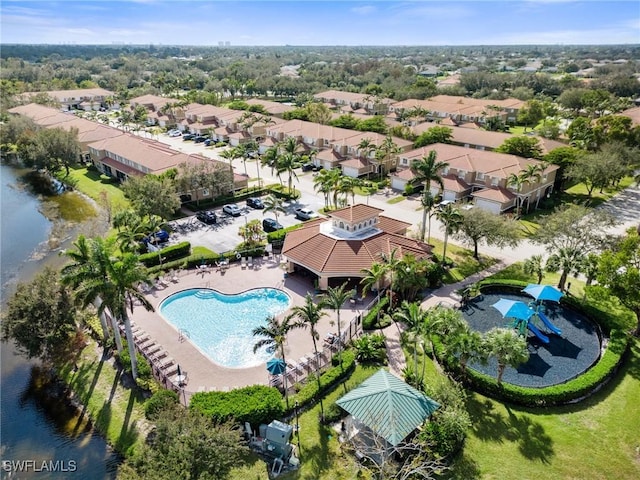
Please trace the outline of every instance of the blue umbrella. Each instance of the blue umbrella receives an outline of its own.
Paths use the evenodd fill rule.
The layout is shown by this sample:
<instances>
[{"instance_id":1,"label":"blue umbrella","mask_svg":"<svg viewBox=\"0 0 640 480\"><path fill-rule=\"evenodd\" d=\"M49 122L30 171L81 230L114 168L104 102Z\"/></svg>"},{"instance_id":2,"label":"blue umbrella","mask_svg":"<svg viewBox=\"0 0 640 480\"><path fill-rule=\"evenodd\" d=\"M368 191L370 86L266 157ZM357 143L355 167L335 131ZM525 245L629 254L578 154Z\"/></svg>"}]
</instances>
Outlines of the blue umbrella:
<instances>
[{"instance_id":1,"label":"blue umbrella","mask_svg":"<svg viewBox=\"0 0 640 480\"><path fill-rule=\"evenodd\" d=\"M528 307L528 305L523 302L505 299L501 299L491 306L495 308L505 317L514 318L516 319L527 320L534 314L534 310Z\"/></svg>"},{"instance_id":2,"label":"blue umbrella","mask_svg":"<svg viewBox=\"0 0 640 480\"><path fill-rule=\"evenodd\" d=\"M270 374L275 375L279 375L283 373L286 369L286 363L282 359L278 358L273 358L268 360L266 364L268 370Z\"/></svg>"},{"instance_id":3,"label":"blue umbrella","mask_svg":"<svg viewBox=\"0 0 640 480\"><path fill-rule=\"evenodd\" d=\"M529 295L530 295L537 301L544 300L548 300L556 302L559 302L560 298L565 295L559 289L551 285L529 284L523 291Z\"/></svg>"}]
</instances>

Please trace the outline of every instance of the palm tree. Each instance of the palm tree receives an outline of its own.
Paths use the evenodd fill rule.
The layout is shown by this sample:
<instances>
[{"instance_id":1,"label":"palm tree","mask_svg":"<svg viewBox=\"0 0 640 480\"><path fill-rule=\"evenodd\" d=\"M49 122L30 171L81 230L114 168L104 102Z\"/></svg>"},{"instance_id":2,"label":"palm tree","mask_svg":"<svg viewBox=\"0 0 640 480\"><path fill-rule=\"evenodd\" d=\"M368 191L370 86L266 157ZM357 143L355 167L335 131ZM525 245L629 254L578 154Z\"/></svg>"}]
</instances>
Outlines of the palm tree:
<instances>
[{"instance_id":1,"label":"palm tree","mask_svg":"<svg viewBox=\"0 0 640 480\"><path fill-rule=\"evenodd\" d=\"M320 303L321 307L331 309L335 311L337 316L338 342L338 357L341 369L342 367L342 358L341 354L342 350L342 339L341 330L340 309L349 298L352 292L346 290L347 286L346 282L335 288L329 287L324 295L323 295Z\"/></svg>"},{"instance_id":2,"label":"palm tree","mask_svg":"<svg viewBox=\"0 0 640 480\"><path fill-rule=\"evenodd\" d=\"M376 159L379 163L379 166L382 166L382 163L389 163L393 156L401 152L401 147L400 149L389 134L378 148L376 154ZM380 168L380 171L377 173L384 173L384 168ZM394 163L390 163L391 167L395 167Z\"/></svg>"},{"instance_id":3,"label":"palm tree","mask_svg":"<svg viewBox=\"0 0 640 480\"><path fill-rule=\"evenodd\" d=\"M511 366L515 368L529 360L529 354L526 339L517 334L513 329L494 328L485 334L483 341L487 354L495 357L498 363L497 380L497 384L501 383L506 366Z\"/></svg>"},{"instance_id":4,"label":"palm tree","mask_svg":"<svg viewBox=\"0 0 640 480\"><path fill-rule=\"evenodd\" d=\"M459 229L463 221L463 217L459 210L451 204L448 204L441 209L435 214L442 223L445 231L443 253L443 264L446 260L446 252L449 235L457 232Z\"/></svg>"},{"instance_id":5,"label":"palm tree","mask_svg":"<svg viewBox=\"0 0 640 480\"><path fill-rule=\"evenodd\" d=\"M288 188L289 194L293 194L293 178L298 179L295 168L298 163L299 159L298 155L290 152L286 152L278 156L276 163L276 170L278 178L280 178L282 184L281 175L283 173L288 173Z\"/></svg>"},{"instance_id":6,"label":"palm tree","mask_svg":"<svg viewBox=\"0 0 640 480\"><path fill-rule=\"evenodd\" d=\"M319 356L317 346L317 341L319 338L317 327L320 320L326 313L322 311L320 307L314 303L312 295L307 293L304 304L300 306L293 307L292 312L299 320L296 326L309 329L312 339L316 361L314 362L316 370L316 378L318 386L318 392L321 410L321 417L324 421L324 412L321 391L321 387L319 365Z\"/></svg>"},{"instance_id":7,"label":"palm tree","mask_svg":"<svg viewBox=\"0 0 640 480\"><path fill-rule=\"evenodd\" d=\"M380 263L377 262L372 264L370 268L361 270L361 272L365 275L360 282L363 286L363 295L366 295L368 291L376 290L376 304L379 304L380 300L380 293L382 285L381 284L386 275L386 268ZM377 310L377 323L380 324L380 309Z\"/></svg>"},{"instance_id":8,"label":"palm tree","mask_svg":"<svg viewBox=\"0 0 640 480\"><path fill-rule=\"evenodd\" d=\"M525 183L528 183L528 180L523 171L517 174L512 172L507 179L507 186L515 190L516 192L516 216L520 217L523 200L523 198L520 194L521 190Z\"/></svg>"},{"instance_id":9,"label":"palm tree","mask_svg":"<svg viewBox=\"0 0 640 480\"><path fill-rule=\"evenodd\" d=\"M342 175L339 180L337 188L337 191L344 194L344 200L346 204L349 193L352 198L352 205L355 204L355 189L362 184L361 180L358 178Z\"/></svg>"},{"instance_id":10,"label":"palm tree","mask_svg":"<svg viewBox=\"0 0 640 480\"><path fill-rule=\"evenodd\" d=\"M325 198L325 207L330 207L329 196L333 192L333 203L335 208L337 208L338 184L340 180L341 176L340 170L336 169L322 169L313 180L315 190L324 194Z\"/></svg>"},{"instance_id":11,"label":"palm tree","mask_svg":"<svg viewBox=\"0 0 640 480\"><path fill-rule=\"evenodd\" d=\"M463 373L466 372L466 367L469 361L476 360L484 361L484 351L482 345L482 337L479 332L471 330L467 323L463 322L460 328L456 330L453 334L444 339L445 345L445 349L448 354L456 356Z\"/></svg>"},{"instance_id":12,"label":"palm tree","mask_svg":"<svg viewBox=\"0 0 640 480\"><path fill-rule=\"evenodd\" d=\"M568 276L573 272L579 273L584 265L585 254L577 248L569 247L562 247L555 253L549 256L546 263L546 270L550 272L556 272L560 271L561 273L557 286L560 290L564 290Z\"/></svg>"},{"instance_id":13,"label":"palm tree","mask_svg":"<svg viewBox=\"0 0 640 480\"><path fill-rule=\"evenodd\" d=\"M283 213L287 213L283 205L283 200L279 197L273 194L271 194L264 198L263 204L264 203L263 215L268 212L273 212L275 217L277 223L278 221L278 212Z\"/></svg>"},{"instance_id":14,"label":"palm tree","mask_svg":"<svg viewBox=\"0 0 640 480\"><path fill-rule=\"evenodd\" d=\"M257 143L252 140L241 144L236 147L238 157L242 159L244 167L245 174L248 178L247 168L246 163L251 154L257 150ZM258 170L258 177L259 175L259 168Z\"/></svg>"},{"instance_id":15,"label":"palm tree","mask_svg":"<svg viewBox=\"0 0 640 480\"><path fill-rule=\"evenodd\" d=\"M446 162L437 162L437 153L433 149L424 158L413 163L412 167L416 175L415 180L423 184L424 186L421 203L423 208L423 212L421 234L421 240L424 241L425 235L427 216L428 210L430 214L434 201L431 191L431 185L433 181L443 192L444 190L444 185L442 177L439 173L450 165ZM429 214L429 241L430 239L430 222L431 218Z\"/></svg>"},{"instance_id":16,"label":"palm tree","mask_svg":"<svg viewBox=\"0 0 640 480\"><path fill-rule=\"evenodd\" d=\"M528 275L535 275L537 278L537 283L541 284L544 273L543 259L542 255L534 255L526 260L523 265L523 271Z\"/></svg>"},{"instance_id":17,"label":"palm tree","mask_svg":"<svg viewBox=\"0 0 640 480\"><path fill-rule=\"evenodd\" d=\"M271 167L271 174L273 175L275 171L277 162L278 155L278 151L277 147L273 146L266 149L260 160L260 161L263 166L267 165Z\"/></svg>"},{"instance_id":18,"label":"palm tree","mask_svg":"<svg viewBox=\"0 0 640 480\"><path fill-rule=\"evenodd\" d=\"M148 311L154 311L153 307L146 298L136 287L141 283L150 283L148 270L139 262L137 255L126 253L120 258L108 263L108 282L105 286L106 293L105 299L114 315L124 323L129 353L131 361L132 376L135 382L137 378L137 363L135 347L131 325L128 313L128 307L132 311L136 301Z\"/></svg>"},{"instance_id":19,"label":"palm tree","mask_svg":"<svg viewBox=\"0 0 640 480\"><path fill-rule=\"evenodd\" d=\"M105 316L103 312L106 306L102 301L97 290L106 276L102 262L103 252L106 247L101 239L97 242L87 240L84 235L80 235L74 243L75 250L67 250L62 252L73 261L62 268L62 283L71 286L75 291L75 300L84 308L93 303L97 303L99 317L103 331L103 337L106 342L109 332ZM122 348L120 339L116 334L116 343L119 352ZM114 332L117 334L117 325L113 324Z\"/></svg>"},{"instance_id":20,"label":"palm tree","mask_svg":"<svg viewBox=\"0 0 640 480\"><path fill-rule=\"evenodd\" d=\"M425 331L426 312L421 308L420 304L416 302L410 303L405 300L402 303L400 307L393 315L394 321L404 323L412 333L414 345L413 351L414 355L414 371L417 372L417 357L418 341L423 335ZM426 358L422 359L426 363ZM423 348L423 354L426 356Z\"/></svg>"},{"instance_id":21,"label":"palm tree","mask_svg":"<svg viewBox=\"0 0 640 480\"><path fill-rule=\"evenodd\" d=\"M253 346L253 352L256 353L260 348L265 347L272 348L280 357L286 365L285 349L284 346L286 342L286 336L293 326L292 321L294 315L286 315L280 323L274 315L267 317L267 325L255 327L252 331L252 336L261 337ZM285 400L288 408L288 398L286 374L286 367L282 373L285 396Z\"/></svg>"},{"instance_id":22,"label":"palm tree","mask_svg":"<svg viewBox=\"0 0 640 480\"><path fill-rule=\"evenodd\" d=\"M240 157L236 148L229 148L219 153L219 156L223 158L229 162L229 165L231 169L233 168L232 161Z\"/></svg>"},{"instance_id":23,"label":"palm tree","mask_svg":"<svg viewBox=\"0 0 640 480\"><path fill-rule=\"evenodd\" d=\"M359 143L357 147L357 151L360 156L364 159L370 160L370 154L376 150L376 146L369 137L362 139ZM370 170L366 173L369 177Z\"/></svg>"},{"instance_id":24,"label":"palm tree","mask_svg":"<svg viewBox=\"0 0 640 480\"><path fill-rule=\"evenodd\" d=\"M389 273L390 278L389 287L389 311L392 312L393 310L393 293L394 275L396 271L402 262L402 258L396 256L397 254L397 249L393 248L389 254L382 253L383 264L385 272Z\"/></svg>"},{"instance_id":25,"label":"palm tree","mask_svg":"<svg viewBox=\"0 0 640 480\"><path fill-rule=\"evenodd\" d=\"M545 163L532 164L534 163L526 165L522 175L526 182L530 184L533 183L539 183L542 178L542 174L546 168ZM529 200L526 207L528 212L530 208ZM538 202L540 198L538 195ZM537 209L537 202L536 207Z\"/></svg>"}]
</instances>

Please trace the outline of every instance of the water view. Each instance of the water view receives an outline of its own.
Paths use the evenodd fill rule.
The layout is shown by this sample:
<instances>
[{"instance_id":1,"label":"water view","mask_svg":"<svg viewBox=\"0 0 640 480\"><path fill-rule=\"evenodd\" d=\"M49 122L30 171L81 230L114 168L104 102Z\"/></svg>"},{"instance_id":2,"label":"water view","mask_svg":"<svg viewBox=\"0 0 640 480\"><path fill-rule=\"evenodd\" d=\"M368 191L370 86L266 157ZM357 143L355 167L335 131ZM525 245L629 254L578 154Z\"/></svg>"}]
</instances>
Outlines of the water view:
<instances>
[{"instance_id":1,"label":"water view","mask_svg":"<svg viewBox=\"0 0 640 480\"><path fill-rule=\"evenodd\" d=\"M18 355L11 344L3 343L0 347L1 361L0 456L3 462L0 472L0 478L53 479L81 478L86 479L115 479L119 458L108 446L103 438L86 426L86 421L78 416L75 410L63 403L53 401L32 387L38 382L37 371L31 371L35 364ZM60 260L56 252L47 254L48 250L47 240L52 224L40 213L42 201L20 185L19 177L21 172L5 165L0 165L0 217L1 223L0 242L0 258L1 298L3 307L15 287L16 281L29 279L47 263L59 264ZM9 474L12 469L21 469L20 473Z\"/></svg>"}]
</instances>

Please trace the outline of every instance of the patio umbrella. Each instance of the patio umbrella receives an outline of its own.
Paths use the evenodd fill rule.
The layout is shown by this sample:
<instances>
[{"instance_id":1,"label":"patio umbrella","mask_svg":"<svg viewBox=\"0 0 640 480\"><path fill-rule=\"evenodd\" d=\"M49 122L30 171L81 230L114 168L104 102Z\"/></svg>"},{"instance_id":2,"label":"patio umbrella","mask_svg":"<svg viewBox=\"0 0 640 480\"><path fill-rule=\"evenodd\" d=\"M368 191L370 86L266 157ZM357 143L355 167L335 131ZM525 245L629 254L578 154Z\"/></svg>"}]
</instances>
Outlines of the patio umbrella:
<instances>
[{"instance_id":1,"label":"patio umbrella","mask_svg":"<svg viewBox=\"0 0 640 480\"><path fill-rule=\"evenodd\" d=\"M533 284L529 284L523 291L529 295L530 295L537 301L544 300L548 300L556 302L559 302L560 298L565 295L559 289L554 286L549 285Z\"/></svg>"},{"instance_id":2,"label":"patio umbrella","mask_svg":"<svg viewBox=\"0 0 640 480\"><path fill-rule=\"evenodd\" d=\"M279 375L283 373L286 369L286 363L282 359L278 358L273 358L268 360L266 364L268 370L270 374L275 375Z\"/></svg>"},{"instance_id":3,"label":"patio umbrella","mask_svg":"<svg viewBox=\"0 0 640 480\"><path fill-rule=\"evenodd\" d=\"M177 365L177 377L180 378L182 374L181 369L179 365Z\"/></svg>"},{"instance_id":4,"label":"patio umbrella","mask_svg":"<svg viewBox=\"0 0 640 480\"><path fill-rule=\"evenodd\" d=\"M521 301L517 301L505 299L500 299L499 301L491 305L491 306L495 308L505 317L513 318L523 320L528 320L534 314L534 310L528 307L528 305Z\"/></svg>"}]
</instances>

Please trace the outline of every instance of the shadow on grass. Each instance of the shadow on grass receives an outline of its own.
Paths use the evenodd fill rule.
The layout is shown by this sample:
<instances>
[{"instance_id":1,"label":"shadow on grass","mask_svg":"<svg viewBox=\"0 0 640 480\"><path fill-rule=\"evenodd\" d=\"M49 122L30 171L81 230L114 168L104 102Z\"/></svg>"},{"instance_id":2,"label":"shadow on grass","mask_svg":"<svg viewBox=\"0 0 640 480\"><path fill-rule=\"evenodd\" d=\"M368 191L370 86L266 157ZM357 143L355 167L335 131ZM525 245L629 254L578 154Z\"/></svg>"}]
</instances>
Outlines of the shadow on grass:
<instances>
[{"instance_id":1,"label":"shadow on grass","mask_svg":"<svg viewBox=\"0 0 640 480\"><path fill-rule=\"evenodd\" d=\"M129 398L120 434L116 442L115 447L119 452L126 452L136 441L138 437L138 433L136 427L136 422L131 422L131 416L136 399L136 392L133 390L128 390Z\"/></svg>"},{"instance_id":2,"label":"shadow on grass","mask_svg":"<svg viewBox=\"0 0 640 480\"><path fill-rule=\"evenodd\" d=\"M442 478L448 480L476 480L480 478L481 473L476 463L463 452L455 459L449 471L444 474Z\"/></svg>"},{"instance_id":3,"label":"shadow on grass","mask_svg":"<svg viewBox=\"0 0 640 480\"><path fill-rule=\"evenodd\" d=\"M538 460L544 463L549 463L549 458L554 456L553 440L545 431L541 424L533 420L523 412L519 412L506 405L507 415L497 410L498 405L488 400L480 401L474 396L470 396L467 401L467 408L471 416L474 434L479 439L485 441L501 442L506 441L517 443L520 453L526 458L532 460Z\"/></svg>"},{"instance_id":4,"label":"shadow on grass","mask_svg":"<svg viewBox=\"0 0 640 480\"><path fill-rule=\"evenodd\" d=\"M319 441L310 448L303 448L301 447L298 453L301 463L303 462L311 465L311 471L316 472L319 474L332 468L331 465L334 459L334 455L329 448L329 438L336 433L328 426L319 424L317 426L318 429ZM290 477L293 478L297 478L297 475Z\"/></svg>"},{"instance_id":5,"label":"shadow on grass","mask_svg":"<svg viewBox=\"0 0 640 480\"><path fill-rule=\"evenodd\" d=\"M104 358L102 358L98 361L98 365L91 381L91 383L85 394L81 396L81 400L82 408L79 413L78 421L74 429L74 433L81 429L87 413L87 407L92 396L101 373L104 366ZM95 362L82 364L77 371L74 379L72 383L72 387L74 391L86 391L81 386L86 384L91 370L95 364Z\"/></svg>"}]
</instances>

